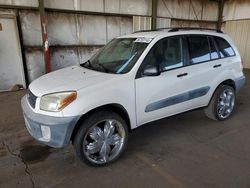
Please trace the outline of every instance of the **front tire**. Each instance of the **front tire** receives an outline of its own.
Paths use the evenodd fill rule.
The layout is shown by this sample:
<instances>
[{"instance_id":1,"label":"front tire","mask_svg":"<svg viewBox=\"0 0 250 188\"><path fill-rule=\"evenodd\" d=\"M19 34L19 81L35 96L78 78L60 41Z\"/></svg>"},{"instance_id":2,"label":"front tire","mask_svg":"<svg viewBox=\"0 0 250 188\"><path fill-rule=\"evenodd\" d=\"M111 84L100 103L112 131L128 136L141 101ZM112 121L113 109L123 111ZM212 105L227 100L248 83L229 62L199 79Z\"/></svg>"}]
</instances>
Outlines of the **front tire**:
<instances>
[{"instance_id":1,"label":"front tire","mask_svg":"<svg viewBox=\"0 0 250 188\"><path fill-rule=\"evenodd\" d=\"M207 117L214 120L221 121L228 119L230 117L234 110L236 97L235 96L235 90L231 86L225 85L220 85L216 90L207 108L204 110Z\"/></svg>"},{"instance_id":2,"label":"front tire","mask_svg":"<svg viewBox=\"0 0 250 188\"><path fill-rule=\"evenodd\" d=\"M113 112L107 111L99 111L92 114L85 120L80 128L77 133L73 143L77 156L82 160L89 165L94 166L103 166L113 162L118 159L123 152L126 146L128 138L128 128L126 122L117 114Z\"/></svg>"}]
</instances>

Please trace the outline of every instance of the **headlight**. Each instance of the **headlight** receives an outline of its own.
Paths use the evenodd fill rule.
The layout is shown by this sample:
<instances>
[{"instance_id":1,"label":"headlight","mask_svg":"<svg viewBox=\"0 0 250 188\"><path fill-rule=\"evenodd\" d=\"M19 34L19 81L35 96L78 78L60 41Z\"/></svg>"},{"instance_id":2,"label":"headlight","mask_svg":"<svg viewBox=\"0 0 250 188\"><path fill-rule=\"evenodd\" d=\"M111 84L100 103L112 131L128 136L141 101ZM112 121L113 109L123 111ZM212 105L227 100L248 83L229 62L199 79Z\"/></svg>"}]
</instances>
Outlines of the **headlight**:
<instances>
[{"instance_id":1,"label":"headlight","mask_svg":"<svg viewBox=\"0 0 250 188\"><path fill-rule=\"evenodd\" d=\"M76 91L70 91L68 92L64 92L48 94L41 97L40 104L40 109L45 111L49 111L56 112L60 111L65 107L75 100L77 96L77 95Z\"/></svg>"}]
</instances>

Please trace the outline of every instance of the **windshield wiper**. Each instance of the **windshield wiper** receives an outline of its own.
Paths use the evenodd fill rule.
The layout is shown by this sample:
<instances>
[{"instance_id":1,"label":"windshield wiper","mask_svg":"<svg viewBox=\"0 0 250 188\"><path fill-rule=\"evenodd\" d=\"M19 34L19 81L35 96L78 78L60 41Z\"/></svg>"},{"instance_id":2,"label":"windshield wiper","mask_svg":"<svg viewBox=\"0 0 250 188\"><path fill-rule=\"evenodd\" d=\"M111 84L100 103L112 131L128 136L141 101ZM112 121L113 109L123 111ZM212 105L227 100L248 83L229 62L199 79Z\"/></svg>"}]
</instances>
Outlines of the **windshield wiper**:
<instances>
[{"instance_id":1,"label":"windshield wiper","mask_svg":"<svg viewBox=\"0 0 250 188\"><path fill-rule=\"evenodd\" d=\"M93 69L93 68L92 64L90 60L87 60L85 63L81 64L81 66L86 67L86 64L88 64L88 66L87 67Z\"/></svg>"},{"instance_id":2,"label":"windshield wiper","mask_svg":"<svg viewBox=\"0 0 250 188\"><path fill-rule=\"evenodd\" d=\"M100 67L107 73L111 72L110 71L110 70L106 68L103 64L97 63L96 64Z\"/></svg>"},{"instance_id":3,"label":"windshield wiper","mask_svg":"<svg viewBox=\"0 0 250 188\"><path fill-rule=\"evenodd\" d=\"M89 68L93 70L96 70L96 66L94 65L98 65L100 67L102 67L100 68L106 72L106 73L110 73L110 70L103 65L104 64L96 63L93 65L91 61L89 60L87 61L83 64L81 64L81 66L86 67L87 66L87 68ZM86 65L87 63L88 65Z\"/></svg>"}]
</instances>

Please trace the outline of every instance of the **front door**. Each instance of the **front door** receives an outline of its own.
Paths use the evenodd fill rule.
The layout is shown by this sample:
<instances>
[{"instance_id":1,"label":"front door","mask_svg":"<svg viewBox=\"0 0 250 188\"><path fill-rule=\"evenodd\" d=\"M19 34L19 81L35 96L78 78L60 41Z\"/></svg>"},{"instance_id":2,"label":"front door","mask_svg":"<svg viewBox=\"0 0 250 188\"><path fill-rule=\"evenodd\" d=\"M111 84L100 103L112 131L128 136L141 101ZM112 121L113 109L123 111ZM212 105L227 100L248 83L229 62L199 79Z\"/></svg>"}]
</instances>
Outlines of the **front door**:
<instances>
[{"instance_id":1,"label":"front door","mask_svg":"<svg viewBox=\"0 0 250 188\"><path fill-rule=\"evenodd\" d=\"M158 66L161 73L159 76L141 76L135 80L136 94L136 101L137 123L139 125L146 123L150 121L158 119L178 113L184 109L185 109L186 96L185 93L190 90L188 83L190 82L188 74L186 71L187 67L184 66L184 62L182 46L182 37L171 37L163 39L157 42L152 48L145 58L142 64L143 67L154 66Z\"/></svg>"}]
</instances>

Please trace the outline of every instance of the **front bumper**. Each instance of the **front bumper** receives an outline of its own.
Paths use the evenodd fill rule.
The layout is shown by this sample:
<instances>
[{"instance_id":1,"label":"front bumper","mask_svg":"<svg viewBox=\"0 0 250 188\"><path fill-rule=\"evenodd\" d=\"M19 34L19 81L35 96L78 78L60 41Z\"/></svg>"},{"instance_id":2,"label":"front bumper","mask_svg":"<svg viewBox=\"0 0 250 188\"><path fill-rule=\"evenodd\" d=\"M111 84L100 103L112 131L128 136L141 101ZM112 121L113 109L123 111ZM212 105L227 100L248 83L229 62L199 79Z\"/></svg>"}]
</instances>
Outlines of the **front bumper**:
<instances>
[{"instance_id":1,"label":"front bumper","mask_svg":"<svg viewBox=\"0 0 250 188\"><path fill-rule=\"evenodd\" d=\"M72 133L75 126L80 117L81 116L67 117L56 117L39 114L34 112L31 108L29 104L26 96L24 96L21 101L21 104L23 112L26 127L31 136L35 138L37 140L49 146L58 148L63 147L68 144L69 144ZM44 128L42 131L41 127L45 127L47 132L47 136L44 136ZM48 131L49 129L49 133L48 135Z\"/></svg>"}]
</instances>

